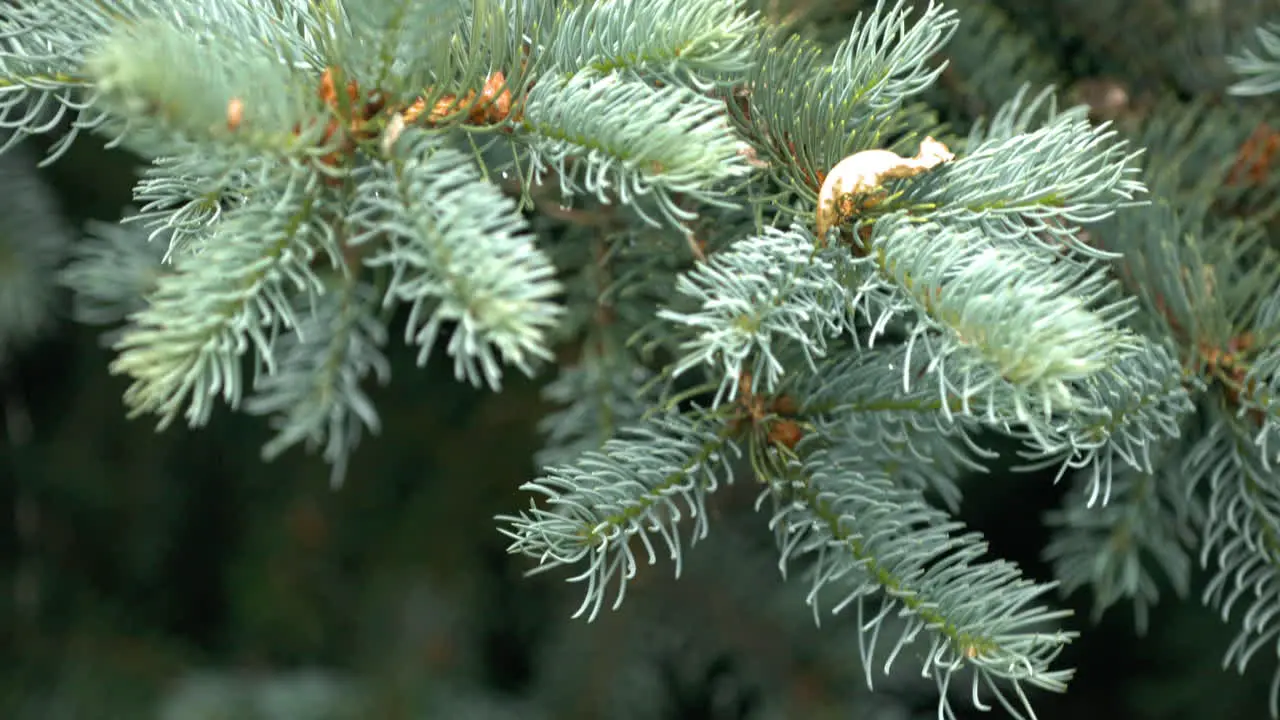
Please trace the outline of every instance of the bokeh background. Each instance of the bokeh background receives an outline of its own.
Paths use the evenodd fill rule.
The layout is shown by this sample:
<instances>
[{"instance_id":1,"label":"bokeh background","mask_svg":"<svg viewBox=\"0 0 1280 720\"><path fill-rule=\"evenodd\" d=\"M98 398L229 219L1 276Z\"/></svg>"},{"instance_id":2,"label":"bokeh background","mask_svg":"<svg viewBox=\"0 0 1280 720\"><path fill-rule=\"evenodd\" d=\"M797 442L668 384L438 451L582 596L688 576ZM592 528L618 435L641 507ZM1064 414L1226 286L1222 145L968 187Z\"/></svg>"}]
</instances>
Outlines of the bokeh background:
<instances>
[{"instance_id":1,"label":"bokeh background","mask_svg":"<svg viewBox=\"0 0 1280 720\"><path fill-rule=\"evenodd\" d=\"M492 517L527 503L517 486L534 475L539 421L551 408L538 394L546 378L513 382L498 396L457 384L445 362L416 368L410 352L393 350L393 384L373 392L385 429L358 449L344 487L332 490L320 460L295 452L266 465L257 454L268 433L258 420L220 411L207 429L155 432L149 419L127 420L120 398L126 382L109 374L99 329L72 324L51 275L90 219L115 220L130 201L137 161L85 138L60 162L42 170L33 165L52 137L0 158L0 310L8 338L0 346L0 717L25 720L414 718L897 719L934 717L933 683L917 678L909 657L867 692L850 622L836 617L815 628L799 587L781 583L749 482L715 498L712 539L692 550L682 580L661 564L637 581L623 608L590 624L569 618L580 596L559 574L523 578L528 562L508 556ZM1063 0L984 2L952 1L966 24L954 46L953 68L928 99L958 129L993 109L1025 80L1053 82L1130 130L1184 102L1239 103L1221 92L1230 79L1222 59L1279 5L1243 0ZM1232 631L1194 597L1162 603L1142 638L1124 606L1093 622L1087 594L1064 598L1082 635L1063 661L1080 669L1068 694L1035 703L1044 720L1090 717L1146 719L1265 718L1267 687L1277 660L1264 650L1245 676L1219 666ZM963 518L990 538L992 553L1016 560L1035 578L1052 576L1040 555L1050 536L1041 519L1067 489L1044 477L998 473L964 480ZM832 40L847 34L854 13L875 3L761 0L759 8ZM1243 122L1227 129L1242 141L1258 129Z\"/></svg>"}]
</instances>

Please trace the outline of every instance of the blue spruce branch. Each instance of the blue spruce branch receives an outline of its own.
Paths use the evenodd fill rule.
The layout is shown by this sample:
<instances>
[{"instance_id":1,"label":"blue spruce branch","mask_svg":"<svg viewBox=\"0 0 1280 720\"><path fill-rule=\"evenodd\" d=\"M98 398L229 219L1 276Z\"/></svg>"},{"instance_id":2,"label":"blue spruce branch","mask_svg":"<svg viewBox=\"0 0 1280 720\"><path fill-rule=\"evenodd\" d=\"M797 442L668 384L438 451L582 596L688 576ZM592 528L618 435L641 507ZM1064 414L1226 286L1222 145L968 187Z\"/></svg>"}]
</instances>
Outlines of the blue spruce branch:
<instances>
[{"instance_id":1,"label":"blue spruce branch","mask_svg":"<svg viewBox=\"0 0 1280 720\"><path fill-rule=\"evenodd\" d=\"M381 424L367 386L386 381L390 310L403 306L420 364L442 345L460 379L498 389L509 367L532 376L560 358L573 358L546 394L564 407L542 425L549 441L528 509L498 518L511 550L533 558L536 572L567 566L585 587L580 616L618 605L645 558L676 565L707 532L715 490L746 476L758 481L785 570L808 575L812 608L854 606L865 672L919 644L924 671L938 682L941 717L954 716L952 685L969 679L973 704L1033 717L1031 688L1062 692L1073 671L1056 665L1073 632L1045 596L1056 585L1030 581L953 518L967 479L1000 459L980 438L994 431L1017 442L1016 470L1055 468L1078 488L1052 520L1060 534L1047 551L1065 588L1092 587L1099 609L1128 598L1143 619L1161 570L1183 591L1194 552L1215 569L1204 597L1225 616L1247 605L1227 661L1241 666L1275 638L1277 412L1277 254L1266 244L1268 214L1224 222L1216 209L1257 196L1230 186L1228 155L1242 141L1194 118L1226 117L1204 107L1133 130L1092 124L1087 107L1060 108L1042 67L1005 78L1011 97L982 97L994 114L959 136L941 124L929 92L975 70L986 27L1001 20L975 5L876 1L832 48L790 33L735 0L429 0L175 0L51 0L0 7L0 124L10 151L27 135L60 132L47 161L87 130L147 161L124 225L92 224L58 279L74 290L77 320L106 324L130 414L203 425L219 404L270 417L268 459L296 445L320 453L340 482L359 440ZM1274 30L1236 59L1245 95L1275 89ZM1022 67L1023 44L994 53L1002 68ZM892 614L906 621L892 642L880 642Z\"/></svg>"}]
</instances>

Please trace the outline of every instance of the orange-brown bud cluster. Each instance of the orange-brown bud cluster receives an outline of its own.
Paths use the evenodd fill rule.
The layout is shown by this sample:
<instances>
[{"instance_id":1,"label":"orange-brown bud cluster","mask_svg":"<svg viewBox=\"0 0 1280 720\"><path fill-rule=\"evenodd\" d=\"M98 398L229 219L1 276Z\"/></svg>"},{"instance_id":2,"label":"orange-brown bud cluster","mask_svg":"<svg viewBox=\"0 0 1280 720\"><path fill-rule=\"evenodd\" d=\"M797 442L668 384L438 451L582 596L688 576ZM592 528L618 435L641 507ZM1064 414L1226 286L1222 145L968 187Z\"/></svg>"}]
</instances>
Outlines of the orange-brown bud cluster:
<instances>
[{"instance_id":1,"label":"orange-brown bud cluster","mask_svg":"<svg viewBox=\"0 0 1280 720\"><path fill-rule=\"evenodd\" d=\"M321 101L334 111L326 122L320 142L325 146L336 144L335 149L320 159L324 164L336 167L347 159L354 151L358 141L373 138L379 130L373 119L388 108L385 93L378 89L362 92L356 80L350 79L340 90L334 68L326 68L322 74L316 92ZM421 97L398 112L401 127L421 120L428 125L438 125L462 111L466 111L466 121L475 124L489 124L501 122L513 114L513 100L503 72L497 70L488 77L480 91L470 90L461 96L446 93L435 102L430 112L426 112L426 100ZM227 129L233 132L239 130L245 122L246 105L242 98L236 97L229 101L226 113ZM304 130L300 124L292 129L296 136ZM345 93L345 103L339 102Z\"/></svg>"},{"instance_id":2,"label":"orange-brown bud cluster","mask_svg":"<svg viewBox=\"0 0 1280 720\"><path fill-rule=\"evenodd\" d=\"M1271 165L1274 157L1280 149L1280 133L1270 128L1265 122L1257 126L1250 136L1243 144L1237 154L1235 162L1228 175L1227 181L1228 185L1249 185L1256 186L1264 184L1271 172Z\"/></svg>"},{"instance_id":3,"label":"orange-brown bud cluster","mask_svg":"<svg viewBox=\"0 0 1280 720\"><path fill-rule=\"evenodd\" d=\"M1245 332L1230 339L1225 349L1207 347L1201 348L1201 353L1208 365L1209 375L1219 377L1225 398L1231 406L1238 407L1241 402L1240 394L1256 392L1256 382L1247 379L1250 367L1246 357L1255 349L1256 339L1252 332ZM1263 414L1255 408L1246 415L1260 427L1264 421Z\"/></svg>"},{"instance_id":4,"label":"orange-brown bud cluster","mask_svg":"<svg viewBox=\"0 0 1280 720\"><path fill-rule=\"evenodd\" d=\"M738 413L731 422L731 428L735 433L749 425L754 431L761 432L768 443L794 449L803 437L803 429L795 417L800 409L792 397L784 395L769 397L755 394L751 389L752 377L749 373L744 373L739 377Z\"/></svg>"},{"instance_id":5,"label":"orange-brown bud cluster","mask_svg":"<svg viewBox=\"0 0 1280 720\"><path fill-rule=\"evenodd\" d=\"M355 141L372 137L376 132L369 121L381 111L386 103L383 93L376 89L368 93L362 103L360 89L357 82L353 79L346 82L345 89L350 116L345 128L341 128L341 121L336 113L327 121L321 143L327 145L333 141L335 135L343 131L337 148L323 157L320 161L332 167L339 165L355 150ZM333 68L326 68L322 75L317 94L323 103L336 111L340 109L338 89L335 84ZM301 128L295 128L295 133L301 132Z\"/></svg>"},{"instance_id":6,"label":"orange-brown bud cluster","mask_svg":"<svg viewBox=\"0 0 1280 720\"><path fill-rule=\"evenodd\" d=\"M512 113L512 98L503 72L497 70L488 77L478 96L474 90L469 90L460 98L453 94L444 94L434 104L425 121L429 125L439 124L461 110L469 107L467 121L476 124L493 124L505 120ZM403 112L406 124L412 124L420 119L426 109L426 100L420 97Z\"/></svg>"}]
</instances>

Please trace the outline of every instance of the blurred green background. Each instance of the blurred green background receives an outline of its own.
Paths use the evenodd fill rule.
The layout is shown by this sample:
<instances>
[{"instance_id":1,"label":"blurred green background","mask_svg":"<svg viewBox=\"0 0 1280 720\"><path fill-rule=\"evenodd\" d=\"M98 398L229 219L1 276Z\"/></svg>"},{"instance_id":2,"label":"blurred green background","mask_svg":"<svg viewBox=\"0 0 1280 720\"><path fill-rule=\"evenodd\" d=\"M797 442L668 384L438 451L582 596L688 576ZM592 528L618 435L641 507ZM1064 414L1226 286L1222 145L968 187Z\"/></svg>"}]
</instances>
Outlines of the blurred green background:
<instances>
[{"instance_id":1,"label":"blurred green background","mask_svg":"<svg viewBox=\"0 0 1280 720\"><path fill-rule=\"evenodd\" d=\"M569 618L580 595L557 574L524 579L527 562L507 556L492 517L526 503L517 486L534 475L535 424L549 409L537 396L541 381L512 381L500 396L455 383L446 362L416 369L409 353L395 350L393 384L373 392L385 429L358 449L343 489L331 490L321 461L295 452L267 465L257 458L267 430L256 420L221 411L207 429L154 431L149 419L126 421L121 399L126 382L109 374L97 330L62 321L0 366L0 504L7 522L0 522L0 718L42 719L385 718L933 718L932 683L913 677L911 659L867 693L851 628L829 617L816 629L798 589L781 585L759 517L748 513L753 488L737 488L716 499L712 541L693 550L681 581L663 564L644 574L622 609L591 624ZM1246 676L1220 670L1220 659L1233 632L1192 598L1158 608L1147 637L1139 638L1124 607L1090 625L1088 597L1068 597L1083 635L1064 662L1080 669L1068 695L1038 700L1041 718L1262 718L1274 658L1264 651ZM1006 9L1015 29L1067 78L1112 77L1137 94L1195 96L1208 75L1141 52L1164 32L1178 38L1205 22L1197 3L1143 1L1116 15L1133 24L1129 46L1097 3L957 3L975 12ZM1000 475L965 484L964 519L990 536L993 553L1016 560L1039 579L1051 576L1038 557L1049 536L1039 520L1065 490L1042 477ZM68 228L79 228L87 218L115 219L129 199L136 161L85 140L40 176L56 197ZM844 35L854 11L871 3L816 5L759 3L772 13L806 9L823 36ZM958 122L986 104L955 77L945 101ZM1218 17L1240 25L1243 5L1218 3Z\"/></svg>"}]
</instances>

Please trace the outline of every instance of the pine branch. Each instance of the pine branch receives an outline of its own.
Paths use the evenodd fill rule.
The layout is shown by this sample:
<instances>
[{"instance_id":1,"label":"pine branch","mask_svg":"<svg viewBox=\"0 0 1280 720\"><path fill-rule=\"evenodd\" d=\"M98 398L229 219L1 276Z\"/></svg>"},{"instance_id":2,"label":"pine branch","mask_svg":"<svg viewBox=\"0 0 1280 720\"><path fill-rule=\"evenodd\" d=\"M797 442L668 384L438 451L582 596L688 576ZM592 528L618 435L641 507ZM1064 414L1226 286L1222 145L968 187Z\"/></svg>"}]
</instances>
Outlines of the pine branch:
<instances>
[{"instance_id":1,"label":"pine branch","mask_svg":"<svg viewBox=\"0 0 1280 720\"><path fill-rule=\"evenodd\" d=\"M539 422L539 430L546 438L545 446L535 459L538 466L567 465L586 451L600 449L625 428L641 422L646 413L662 400L652 386L654 375L646 366L621 353L593 353L586 355L577 365L562 369L559 376L543 388L543 399L564 407L549 414Z\"/></svg>"},{"instance_id":2,"label":"pine branch","mask_svg":"<svg viewBox=\"0 0 1280 720\"><path fill-rule=\"evenodd\" d=\"M894 294L895 302L880 315L866 317L875 327L882 327L888 314L911 314L915 326L908 331L908 358L912 351L925 353L944 393L955 393L966 403L985 394L987 406L1016 407L1019 419L1038 410L1047 417L1058 410L1068 411L1081 406L1073 385L1108 365L1133 342L1119 323L1133 309L1125 302L1105 302L1109 281L1097 269L1065 263L1045 264L988 239L975 229L961 225L959 229L893 217L877 222L866 257L859 261L867 280L852 303L855 307L877 292ZM990 397L1012 390L1004 406ZM1019 323L1019 318L1040 318L1036 324ZM904 364L903 387L910 382ZM1099 298L1106 304L1093 308Z\"/></svg>"},{"instance_id":3,"label":"pine branch","mask_svg":"<svg viewBox=\"0 0 1280 720\"><path fill-rule=\"evenodd\" d=\"M1219 410L1211 415L1208 430L1190 450L1184 462L1183 471L1195 485L1207 484L1210 495L1201 546L1200 563L1205 566L1214 563L1214 572L1203 592L1204 602L1219 611L1226 621L1238 604L1244 605L1239 632L1229 647L1223 662L1225 668L1234 665L1241 673L1259 650L1276 644L1280 629L1274 610L1280 603L1280 498L1271 473L1264 468L1245 430L1232 418ZM1270 691L1270 710L1273 717L1280 713L1280 669L1274 671Z\"/></svg>"},{"instance_id":4,"label":"pine branch","mask_svg":"<svg viewBox=\"0 0 1280 720\"><path fill-rule=\"evenodd\" d=\"M1250 359L1236 388L1238 393L1239 413L1248 416L1256 422L1257 428L1254 439L1262 465L1269 470L1280 468L1280 291L1274 291L1260 300L1251 332Z\"/></svg>"},{"instance_id":5,"label":"pine branch","mask_svg":"<svg viewBox=\"0 0 1280 720\"><path fill-rule=\"evenodd\" d=\"M416 94L438 83L436 78L444 74L442 70L450 67L459 42L453 37L466 18L464 3L454 0L369 0L365 2L340 4L342 17L333 21L335 38L327 39L322 35L317 40L324 48L325 64L340 62L344 72L365 86L380 88L393 93L400 89ZM502 13L507 3L494 3L489 6ZM488 46L489 51L499 50L500 44ZM495 35L485 39L491 41L500 39Z\"/></svg>"},{"instance_id":6,"label":"pine branch","mask_svg":"<svg viewBox=\"0 0 1280 720\"><path fill-rule=\"evenodd\" d=\"M661 309L658 316L683 329L690 338L681 344L682 357L672 366L676 376L698 366L724 378L716 395L717 401L736 397L737 379L745 373L754 379L753 389L772 394L786 373L778 352L795 347L811 368L825 355L828 341L847 329L843 290L838 273L844 252L820 253L810 234L796 225L786 232L768 227L763 234L741 240L678 277L675 290L694 302L691 312Z\"/></svg>"},{"instance_id":7,"label":"pine branch","mask_svg":"<svg viewBox=\"0 0 1280 720\"><path fill-rule=\"evenodd\" d=\"M1257 49L1246 48L1228 59L1234 73L1245 77L1232 85L1228 90L1233 94L1249 96L1270 94L1280 90L1280 25L1271 23L1256 29Z\"/></svg>"},{"instance_id":8,"label":"pine branch","mask_svg":"<svg viewBox=\"0 0 1280 720\"><path fill-rule=\"evenodd\" d=\"M226 212L243 205L251 195L252 174L240 168L209 176L207 166L199 156L160 157L146 167L134 190L134 200L140 204L138 211L121 221L141 224L150 230L146 240L150 244L163 236L165 241L164 262L170 262L179 253L199 251L210 229L218 224Z\"/></svg>"},{"instance_id":9,"label":"pine branch","mask_svg":"<svg viewBox=\"0 0 1280 720\"><path fill-rule=\"evenodd\" d=\"M754 39L756 15L741 13L742 0L715 2L680 0L614 0L601 3L584 3L569 10L558 24L547 51L554 67L566 72L588 69L601 77L620 72L654 78L670 84L682 84L704 92L731 81L750 67L750 40Z\"/></svg>"},{"instance_id":10,"label":"pine branch","mask_svg":"<svg viewBox=\"0 0 1280 720\"><path fill-rule=\"evenodd\" d=\"M1080 257L1105 259L1114 256L1079 241L1077 227L1104 220L1118 210L1135 204L1134 197L1145 191L1134 162L1141 152L1130 152L1114 131L1091 125L1084 106L1060 112L1048 89L1028 101L1025 89L1000 109L987 126L979 122L968 136L967 151L956 160L911 182L885 208L910 207L926 212L937 222L975 224L989 237L1024 247L1037 247L1061 254L1064 249Z\"/></svg>"},{"instance_id":11,"label":"pine branch","mask_svg":"<svg viewBox=\"0 0 1280 720\"><path fill-rule=\"evenodd\" d=\"M978 445L973 437L981 427L975 419L963 416L961 402L949 400L953 414L949 420L940 410L942 402L930 388L918 385L903 393L885 391L901 381L900 367L908 361L904 345L870 348L865 353L849 354L822 363L817 372L800 379L789 390L801 404L801 416L814 426L816 434L832 445L860 455L858 467L890 479L897 485L917 491L936 493L943 505L953 512L958 510L961 498L960 479L968 474L986 472L985 462L998 458L999 454ZM912 358L913 369L923 369L925 365Z\"/></svg>"},{"instance_id":12,"label":"pine branch","mask_svg":"<svg viewBox=\"0 0 1280 720\"><path fill-rule=\"evenodd\" d=\"M110 22L113 14L123 12L118 7L111 10L96 3L78 2L40 2L0 4L0 66L0 128L13 130L0 152L6 152L24 135L49 133L60 127L69 115L73 118L70 131L54 143L45 162L53 162L67 151L80 131L100 127L108 118L105 114L91 110L92 98L85 99L81 93L92 85L83 72L83 62L98 32Z\"/></svg>"},{"instance_id":13,"label":"pine branch","mask_svg":"<svg viewBox=\"0 0 1280 720\"><path fill-rule=\"evenodd\" d=\"M1022 577L1016 566L999 560L982 560L987 548L978 533L957 534L963 525L923 502L916 492L895 485L885 477L857 470L861 463L857 455L840 448L810 453L796 479L774 484L775 509L770 525L778 535L783 565L813 559L805 571L812 587L807 598L817 618L821 601L830 603L833 614L854 605L863 639L859 646L869 685L871 668L882 661L888 668L922 633L929 637L921 672L934 678L941 692L939 717L955 718L947 692L955 674L970 671L973 703L977 709L990 709L980 694L987 690L1014 718L1034 717L1025 687L1061 692L1074 672L1050 667L1074 632L1048 632L1046 625L1070 614L1035 604L1054 584L1038 585ZM887 652L880 649L879 625L894 611L907 617L908 622Z\"/></svg>"},{"instance_id":14,"label":"pine branch","mask_svg":"<svg viewBox=\"0 0 1280 720\"><path fill-rule=\"evenodd\" d=\"M66 122L127 144L150 161L124 228L95 223L59 280L75 290L78 320L115 323L113 372L129 375L129 413L204 424L218 399L272 419L267 459L297 445L321 452L340 482L359 439L380 426L365 384L386 379L387 311L408 305L406 337L424 364L441 340L459 379L498 389L509 365L528 375L558 358L569 366L545 393L564 407L544 423L551 463L528 489L539 502L498 519L513 551L535 559L535 573L570 564L586 590L577 614L595 618L611 592L617 608L644 555L683 567L685 544L708 534L707 496L747 469L761 482L783 561L810 575L810 605L857 606L863 662L889 665L915 647L942 692L939 716L954 717L952 683L969 677L976 706L986 708L988 690L1014 716L1031 716L1028 687L1061 691L1072 673L1054 666L1071 634L1051 628L1065 613L1042 605L1045 592L952 519L966 474L983 471L997 455L978 440L992 430L1019 444L1016 469L1074 470L1079 493L1052 519L1061 532L1048 552L1067 588L1091 587L1098 610L1129 598L1143 623L1161 571L1184 590L1197 528L1203 562L1217 562L1205 598L1224 614L1249 605L1228 661L1241 666L1280 635L1275 487L1280 263L1268 242L1276 184L1246 149L1274 144L1258 114L1171 103L1127 138L1027 86L962 139L947 132L930 88L948 81L947 42L958 37L955 71L972 70L1001 20L972 2L962 14L928 3L878 0L830 50L767 23L736 0L463 1L50 0L0 7L0 127L19 139ZM1277 28L1237 59L1245 95L1273 89ZM903 173L856 172L858 161L913 153L925 135L931 151ZM1032 56L1025 38L983 56L1008 76ZM0 285L0 296L41 303L48 293L28 282ZM879 644L894 612L906 622L892 643ZM1118 11L1071 3L1093 21ZM966 17L986 17L970 34L956 34ZM834 188L851 173L864 181L851 191ZM1160 150L1139 167L1137 145Z\"/></svg>"},{"instance_id":15,"label":"pine branch","mask_svg":"<svg viewBox=\"0 0 1280 720\"><path fill-rule=\"evenodd\" d=\"M365 264L392 270L385 300L409 303L412 309L405 336L420 347L418 362L424 365L445 323L456 323L446 350L454 360L456 377L497 389L501 382L501 361L532 375L535 362L552 358L544 338L563 312L555 300L561 291L554 268L532 240L526 220L518 213L514 202L486 181L465 155L442 145L437 137L413 128L400 137L389 160L373 162L362 177L348 221L353 228L352 247L373 246Z\"/></svg>"},{"instance_id":16,"label":"pine branch","mask_svg":"<svg viewBox=\"0 0 1280 720\"><path fill-rule=\"evenodd\" d=\"M947 94L947 103L964 109L971 119L988 116L1028 85L1039 88L1063 84L1061 74L1048 52L1027 33L1020 32L1011 18L990 0L950 0L945 4L957 12L958 25L954 35L943 51L947 66L938 79L938 87Z\"/></svg>"},{"instance_id":17,"label":"pine branch","mask_svg":"<svg viewBox=\"0 0 1280 720\"><path fill-rule=\"evenodd\" d=\"M98 325L114 324L146 307L146 297L156 289L160 278L169 271L162 264L169 243L163 232L154 238L145 236L133 227L124 223L138 215L126 215L119 223L92 221L87 224L86 237L72 248L70 261L59 274L60 283L74 292L73 317L79 322ZM114 345L116 337L107 345Z\"/></svg>"},{"instance_id":18,"label":"pine branch","mask_svg":"<svg viewBox=\"0 0 1280 720\"><path fill-rule=\"evenodd\" d=\"M732 115L778 183L810 201L815 197L825 171L849 153L881 146L887 138L905 134L901 142L910 142L918 128L906 122L904 107L912 95L918 94L934 81L943 68L927 66L930 58L944 45L955 30L955 14L932 3L909 28L906 21L911 12L910 4L899 1L886 8L885 0L878 0L874 12L860 14L852 30L831 57L821 48L796 36L782 42L780 34L768 34L762 39L755 66L744 80L745 109L735 97L728 102Z\"/></svg>"},{"instance_id":19,"label":"pine branch","mask_svg":"<svg viewBox=\"0 0 1280 720\"><path fill-rule=\"evenodd\" d=\"M296 171L284 177L263 178L268 187L218 225L201 254L178 256L172 273L161 276L147 306L130 317L131 326L115 346L120 354L111 365L112 372L131 376L132 383L124 395L132 417L145 413L158 414L160 429L168 426L181 413L192 426L207 423L217 396L237 408L246 388L240 355L249 353L270 372L275 372L274 338L282 331L297 328L300 324L293 299L296 294L320 293L325 285L310 266L313 259L327 255L335 267L342 259L328 221L320 214L319 175Z\"/></svg>"},{"instance_id":20,"label":"pine branch","mask_svg":"<svg viewBox=\"0 0 1280 720\"><path fill-rule=\"evenodd\" d=\"M1113 480L1109 501L1099 506L1092 501L1089 476L1082 472L1063 509L1049 514L1045 521L1056 529L1055 536L1042 554L1054 566L1054 576L1061 579L1064 595L1086 587L1093 596L1093 618L1096 623L1106 609L1124 600L1132 601L1137 630L1144 635L1149 627L1150 610L1159 602L1162 578L1169 582L1177 596L1184 597L1189 593L1193 567L1193 552L1206 515L1202 497L1187 492L1176 444L1163 443L1156 452L1166 463L1152 473L1124 463Z\"/></svg>"},{"instance_id":21,"label":"pine branch","mask_svg":"<svg viewBox=\"0 0 1280 720\"><path fill-rule=\"evenodd\" d=\"M297 68L292 45L303 42L301 37L266 37L228 32L248 30L233 23L227 27L213 24L220 19L231 22L235 19L212 16L193 28L184 28L163 20L146 20L116 28L86 61L85 70L96 91L95 105L118 119L104 128L150 156L193 155L205 158L205 173L213 175L250 163L272 159L302 161L317 159L334 150L324 139L323 106L316 94L315 75Z\"/></svg>"},{"instance_id":22,"label":"pine branch","mask_svg":"<svg viewBox=\"0 0 1280 720\"><path fill-rule=\"evenodd\" d=\"M382 349L387 339L387 331L378 315L377 293L371 286L344 279L317 299L301 296L295 299L295 315L302 320L292 333L285 335L274 348L277 358L275 371L259 379L253 395L246 400L245 409L251 414L272 415L276 435L262 448L263 459L271 460L290 447L303 442L310 449L323 446L323 459L331 465L331 484L337 488L345 478L349 457L365 430L375 433L381 428L377 411L361 384L371 373L382 385L389 381L391 369Z\"/></svg>"},{"instance_id":23,"label":"pine branch","mask_svg":"<svg viewBox=\"0 0 1280 720\"><path fill-rule=\"evenodd\" d=\"M543 508L534 504L517 514L497 516L501 532L511 539L508 552L523 554L539 561L531 573L540 573L560 566L587 565L568 581L586 583L584 598L574 617L587 613L588 621L597 617L612 584L617 584L613 609L620 607L629 581L634 577L639 565L632 540L641 544L651 565L657 562L656 538L664 544L679 576L683 555L679 524L687 516L692 522L690 544L706 536L709 529L706 499L723 482L733 481L728 461L737 452L721 425L669 413L624 431L618 438L608 441L600 451L587 451L572 465L547 468L547 475L521 487L541 497Z\"/></svg>"},{"instance_id":24,"label":"pine branch","mask_svg":"<svg viewBox=\"0 0 1280 720\"><path fill-rule=\"evenodd\" d=\"M1107 367L1076 386L1084 398L1080 410L1064 420L1061 429L1069 439L1070 453L1020 453L1029 461L1018 469L1031 470L1055 464L1059 465L1058 480L1070 469L1080 468L1087 490L1087 507L1106 506L1112 494L1112 473L1130 474L1134 471L1148 475L1158 472L1152 457L1160 458L1164 441L1181 437L1183 425L1195 410L1192 394L1204 390L1204 384L1194 377L1187 377L1178 363L1166 349L1145 338L1137 337L1135 349L1117 358Z\"/></svg>"},{"instance_id":25,"label":"pine branch","mask_svg":"<svg viewBox=\"0 0 1280 720\"><path fill-rule=\"evenodd\" d=\"M566 196L585 191L603 203L615 201L633 208L648 222L658 227L659 221L639 204L646 199L657 205L657 215L674 228L697 216L677 201L677 194L711 206L730 206L724 185L751 172L741 154L743 146L722 117L722 105L677 84L655 88L625 73L605 75L585 69L564 80L543 79L530 94L523 128L534 136L528 140L533 151L534 181L539 183L548 169L557 175Z\"/></svg>"},{"instance_id":26,"label":"pine branch","mask_svg":"<svg viewBox=\"0 0 1280 720\"><path fill-rule=\"evenodd\" d=\"M72 231L60 217L61 212L51 190L37 172L36 159L26 146L19 145L0 157L0 365L6 364L14 354L49 330L55 317L56 299L54 277L71 243ZM7 144L7 133L0 132L0 145Z\"/></svg>"}]
</instances>

